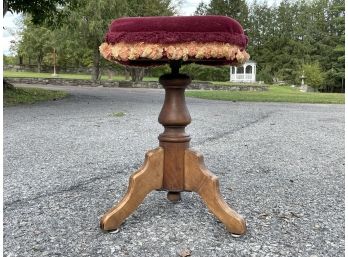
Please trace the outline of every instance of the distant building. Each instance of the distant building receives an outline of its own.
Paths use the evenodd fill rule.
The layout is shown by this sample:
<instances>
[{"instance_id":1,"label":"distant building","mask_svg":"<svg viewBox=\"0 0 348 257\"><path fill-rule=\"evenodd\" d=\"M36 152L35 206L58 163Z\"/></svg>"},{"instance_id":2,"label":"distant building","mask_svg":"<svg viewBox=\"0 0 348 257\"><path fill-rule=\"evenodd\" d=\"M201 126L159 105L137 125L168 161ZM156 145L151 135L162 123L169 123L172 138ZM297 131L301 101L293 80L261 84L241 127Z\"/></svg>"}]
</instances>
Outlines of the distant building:
<instances>
[{"instance_id":1,"label":"distant building","mask_svg":"<svg viewBox=\"0 0 348 257\"><path fill-rule=\"evenodd\" d=\"M256 65L257 63L255 61L249 60L242 66L238 67L230 66L230 81L233 82L256 82Z\"/></svg>"}]
</instances>

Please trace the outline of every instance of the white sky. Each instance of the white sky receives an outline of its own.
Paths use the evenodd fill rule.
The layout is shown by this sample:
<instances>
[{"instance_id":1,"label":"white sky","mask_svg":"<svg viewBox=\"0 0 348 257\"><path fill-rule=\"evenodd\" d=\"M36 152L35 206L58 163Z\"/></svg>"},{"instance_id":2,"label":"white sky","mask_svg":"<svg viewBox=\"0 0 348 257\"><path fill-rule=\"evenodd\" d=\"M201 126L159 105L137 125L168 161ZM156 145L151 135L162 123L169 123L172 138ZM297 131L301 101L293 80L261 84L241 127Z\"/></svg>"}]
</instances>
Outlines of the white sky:
<instances>
[{"instance_id":1,"label":"white sky","mask_svg":"<svg viewBox=\"0 0 348 257\"><path fill-rule=\"evenodd\" d=\"M18 27L16 25L16 20L19 19L20 15L16 14L12 14L8 12L5 16L2 21L3 33L2 41L3 53L7 55L10 54L10 42L11 40L15 40L17 39L16 34L17 29L18 31Z\"/></svg>"},{"instance_id":2,"label":"white sky","mask_svg":"<svg viewBox=\"0 0 348 257\"><path fill-rule=\"evenodd\" d=\"M198 5L202 0L183 0L182 3L180 15L192 15L195 11ZM208 3L211 1L209 0L203 0L203 2Z\"/></svg>"},{"instance_id":3,"label":"white sky","mask_svg":"<svg viewBox=\"0 0 348 257\"><path fill-rule=\"evenodd\" d=\"M16 19L18 19L20 15L16 14L12 14L8 12L5 16L2 21L3 32L2 45L3 49L3 53L7 55L11 54L10 50L10 44L11 40L19 40L16 37L15 33L18 28L15 23ZM198 5L202 0L182 0L182 3L179 14L182 15L192 15L196 9ZM265 1L269 3L270 4L276 4L281 0L260 0L261 2ZM203 0L203 2L208 3L211 1L209 0ZM247 0L247 2L252 2L252 0Z\"/></svg>"},{"instance_id":4,"label":"white sky","mask_svg":"<svg viewBox=\"0 0 348 257\"><path fill-rule=\"evenodd\" d=\"M209 0L182 0L182 3L180 15L192 15L195 11L199 3L202 1L207 4L211 1ZM256 0L259 2L266 2L270 5L277 4L282 0ZM251 2L252 4L253 0L246 0L246 2L250 4Z\"/></svg>"}]
</instances>

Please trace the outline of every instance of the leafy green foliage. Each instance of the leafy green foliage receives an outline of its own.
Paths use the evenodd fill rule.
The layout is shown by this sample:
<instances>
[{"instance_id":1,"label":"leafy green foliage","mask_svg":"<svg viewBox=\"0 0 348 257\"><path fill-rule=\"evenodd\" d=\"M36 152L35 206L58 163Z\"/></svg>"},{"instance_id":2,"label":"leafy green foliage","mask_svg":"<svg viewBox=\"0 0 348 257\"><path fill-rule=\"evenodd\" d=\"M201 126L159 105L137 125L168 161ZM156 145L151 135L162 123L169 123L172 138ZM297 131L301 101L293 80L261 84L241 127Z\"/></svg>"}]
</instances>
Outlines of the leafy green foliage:
<instances>
[{"instance_id":1,"label":"leafy green foliage","mask_svg":"<svg viewBox=\"0 0 348 257\"><path fill-rule=\"evenodd\" d=\"M74 41L78 43L80 49L89 49L92 62L91 65L93 69L92 76L92 80L96 80L100 78L100 65L101 63L99 50L99 46L102 42L108 26L113 19L123 16L142 16L165 15L172 15L174 10L171 0L151 0L147 1L133 0L128 1L124 0L102 0L98 1L90 0L83 0L78 3L77 8L65 10L70 14L67 15L66 26L69 31L75 31L74 36ZM134 73L135 78L139 76L138 72L143 73L143 69L133 70L128 71Z\"/></svg>"},{"instance_id":2,"label":"leafy green foliage","mask_svg":"<svg viewBox=\"0 0 348 257\"><path fill-rule=\"evenodd\" d=\"M51 42L52 32L45 27L33 24L29 16L26 16L23 21L24 27L21 33L21 39L18 43L18 51L19 55L28 57L36 59L38 67L38 72L41 72L41 66L43 63L44 58L47 53L52 50L52 40Z\"/></svg>"},{"instance_id":3,"label":"leafy green foliage","mask_svg":"<svg viewBox=\"0 0 348 257\"><path fill-rule=\"evenodd\" d=\"M283 0L277 5L269 6L266 1L262 2L255 0L246 11L244 1L211 0L209 4L201 3L195 14L213 14L226 15L236 19L242 24L249 39L248 51L252 59L257 61L257 78L267 82L285 81L290 84L298 83L298 68L307 63L318 63L320 69L324 75L323 90L330 91L344 90L344 57L345 53L344 46L344 0L315 0L311 1L299 0Z\"/></svg>"},{"instance_id":4,"label":"leafy green foliage","mask_svg":"<svg viewBox=\"0 0 348 257\"><path fill-rule=\"evenodd\" d=\"M305 77L305 84L306 84L314 88L318 88L321 86L323 86L324 78L324 73L322 72L318 62L317 62L313 64L303 64L302 67L301 67ZM298 74L300 74L299 71Z\"/></svg>"},{"instance_id":5,"label":"leafy green foliage","mask_svg":"<svg viewBox=\"0 0 348 257\"><path fill-rule=\"evenodd\" d=\"M4 65L14 65L18 63L17 57L15 56L9 56L3 55L3 61Z\"/></svg>"},{"instance_id":6,"label":"leafy green foliage","mask_svg":"<svg viewBox=\"0 0 348 257\"><path fill-rule=\"evenodd\" d=\"M32 18L32 22L35 24L41 24L51 20L53 16L57 17L61 17L61 6L68 6L73 7L77 0L42 0L38 1L18 0L3 0L3 17L7 11L19 13L22 12L25 14L30 14Z\"/></svg>"},{"instance_id":7,"label":"leafy green foliage","mask_svg":"<svg viewBox=\"0 0 348 257\"><path fill-rule=\"evenodd\" d=\"M99 51L99 46L102 42L107 29L113 19L124 16L144 16L167 15L174 15L175 8L172 0L151 0L147 1L133 0L101 0L97 1L91 0L74 1L74 4L62 6L59 10L59 15L53 16L46 26L37 26L32 23L28 17L25 21L24 28L22 34L22 40L18 43L17 52L19 56L24 56L30 60L35 59L39 71L42 63L53 65L53 52L55 48L58 66L66 67L71 66L76 67L83 66L92 67L92 80L99 80L101 76L101 66L108 71L112 69L120 73L128 72L138 78L144 73L144 69L134 68L126 70L119 65L111 63L101 59Z\"/></svg>"},{"instance_id":8,"label":"leafy green foliage","mask_svg":"<svg viewBox=\"0 0 348 257\"><path fill-rule=\"evenodd\" d=\"M196 11L197 15L213 14L226 15L237 19L242 24L249 39L248 51L252 59L257 61L257 79L269 83L273 82L284 81L289 84L299 83L299 72L303 64L309 64L318 63L320 69L324 76L324 80L320 89L327 91L344 91L344 77L345 43L344 0L282 0L279 5L269 6L266 1L262 2L256 0L248 7L245 0L211 0L210 3L201 2ZM151 0L147 1L135 0L104 0L96 1L88 0L74 1L62 1L58 15L53 15L50 19L50 27L39 27L25 21L25 26L22 39L16 50L20 60L23 56L27 61L52 65L52 51L56 49L58 66L93 67L93 80L100 79L101 69L105 71L114 71L118 74L132 74L134 79L142 79L143 75L159 76L162 68L150 68L145 70L137 68L128 69L104 60L100 58L98 47L102 41L107 28L112 19L125 16L173 15L176 11L173 4L176 0ZM217 80L224 81L228 80L228 68L224 67L219 68L189 65L182 68L182 71L191 74L195 79L212 81ZM44 0L51 2L58 2L53 0Z\"/></svg>"},{"instance_id":9,"label":"leafy green foliage","mask_svg":"<svg viewBox=\"0 0 348 257\"><path fill-rule=\"evenodd\" d=\"M169 16L173 15L176 11L173 0L149 0L145 1L141 0L129 0L131 1L127 1L127 16L134 17L155 16Z\"/></svg>"},{"instance_id":10,"label":"leafy green foliage","mask_svg":"<svg viewBox=\"0 0 348 257\"><path fill-rule=\"evenodd\" d=\"M193 80L208 81L228 81L229 79L229 67L227 66L220 67L206 66L194 64L191 64L182 66L180 71L184 73L189 74Z\"/></svg>"},{"instance_id":11,"label":"leafy green foliage","mask_svg":"<svg viewBox=\"0 0 348 257\"><path fill-rule=\"evenodd\" d=\"M243 25L241 26L246 26L248 23L248 11L249 13L248 7L245 0L211 0L209 4L205 5L201 3L198 7L196 13L200 13L202 15L203 13L207 15L223 15L235 18L236 19Z\"/></svg>"},{"instance_id":12,"label":"leafy green foliage","mask_svg":"<svg viewBox=\"0 0 348 257\"><path fill-rule=\"evenodd\" d=\"M169 65L165 65L161 66L155 67L150 67L146 69L145 74L152 77L157 77L158 79L161 75L166 74L171 72Z\"/></svg>"}]
</instances>

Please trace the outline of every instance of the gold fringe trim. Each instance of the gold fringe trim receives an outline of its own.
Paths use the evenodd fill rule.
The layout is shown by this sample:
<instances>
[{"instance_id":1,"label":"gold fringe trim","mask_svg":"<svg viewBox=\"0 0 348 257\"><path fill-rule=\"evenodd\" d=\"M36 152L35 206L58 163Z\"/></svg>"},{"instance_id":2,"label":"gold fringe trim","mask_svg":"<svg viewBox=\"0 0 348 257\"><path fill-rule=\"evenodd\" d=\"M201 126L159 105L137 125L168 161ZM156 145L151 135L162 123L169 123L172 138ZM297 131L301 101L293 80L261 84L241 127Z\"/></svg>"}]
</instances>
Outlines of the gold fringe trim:
<instances>
[{"instance_id":1,"label":"gold fringe trim","mask_svg":"<svg viewBox=\"0 0 348 257\"><path fill-rule=\"evenodd\" d=\"M238 62L238 64L244 64L250 57L248 53L244 50L241 51L238 46L225 43L216 42L206 43L191 42L174 44L154 44L141 42L139 43L125 43L121 42L114 44L102 43L99 48L101 54L105 59L110 60L122 61L135 60L143 58L154 60L158 60L165 57L171 60L182 60L186 61L191 58L196 59L224 59L233 61L234 60Z\"/></svg>"}]
</instances>

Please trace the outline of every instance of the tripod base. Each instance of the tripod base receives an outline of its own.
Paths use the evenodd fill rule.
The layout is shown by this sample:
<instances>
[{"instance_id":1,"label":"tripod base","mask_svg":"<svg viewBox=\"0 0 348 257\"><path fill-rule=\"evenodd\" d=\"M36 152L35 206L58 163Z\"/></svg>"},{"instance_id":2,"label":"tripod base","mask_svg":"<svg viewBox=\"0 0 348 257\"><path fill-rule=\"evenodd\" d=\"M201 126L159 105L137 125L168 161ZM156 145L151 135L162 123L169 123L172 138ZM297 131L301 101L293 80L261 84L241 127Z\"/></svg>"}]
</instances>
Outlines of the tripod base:
<instances>
[{"instance_id":1,"label":"tripod base","mask_svg":"<svg viewBox=\"0 0 348 257\"><path fill-rule=\"evenodd\" d=\"M130 177L129 185L127 193L118 204L111 209L101 218L100 225L103 230L116 230L123 222L143 201L147 194L154 190L169 190L168 199L174 202L180 200L180 192L171 192L170 189L163 188L164 152L163 148L161 147L147 152L144 164L141 168ZM246 224L244 220L238 213L231 209L223 199L220 193L218 179L205 167L202 155L190 149L186 149L184 159L184 191L193 191L199 194L208 208L226 227L229 232L240 235L245 234L246 230Z\"/></svg>"}]
</instances>

